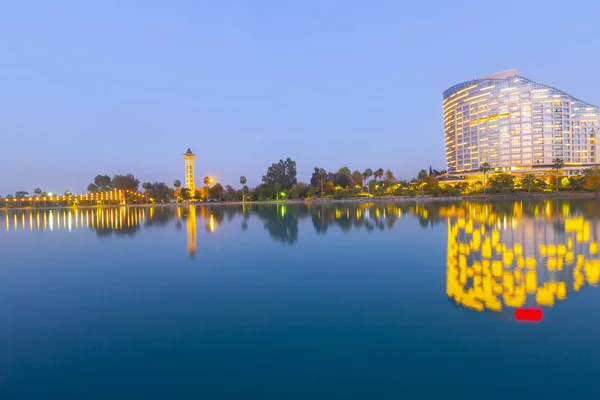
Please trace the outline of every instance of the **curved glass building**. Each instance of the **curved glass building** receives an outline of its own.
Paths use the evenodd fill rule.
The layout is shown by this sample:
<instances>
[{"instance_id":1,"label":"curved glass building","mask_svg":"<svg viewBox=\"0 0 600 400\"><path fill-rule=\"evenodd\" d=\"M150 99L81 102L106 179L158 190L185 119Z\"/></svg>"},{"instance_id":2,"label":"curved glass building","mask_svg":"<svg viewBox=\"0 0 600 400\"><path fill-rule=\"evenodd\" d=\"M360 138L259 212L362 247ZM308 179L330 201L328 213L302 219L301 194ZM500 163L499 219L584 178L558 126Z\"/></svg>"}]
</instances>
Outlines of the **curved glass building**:
<instances>
[{"instance_id":1,"label":"curved glass building","mask_svg":"<svg viewBox=\"0 0 600 400\"><path fill-rule=\"evenodd\" d=\"M488 162L495 170L527 173L550 170L553 158L563 158L566 170L569 174L596 165L598 156L596 136L600 120L600 108L580 100L556 88L535 82L519 75L517 70L507 70L453 86L443 93L443 106L447 169L449 174L462 175L477 174L481 163Z\"/></svg>"}]
</instances>

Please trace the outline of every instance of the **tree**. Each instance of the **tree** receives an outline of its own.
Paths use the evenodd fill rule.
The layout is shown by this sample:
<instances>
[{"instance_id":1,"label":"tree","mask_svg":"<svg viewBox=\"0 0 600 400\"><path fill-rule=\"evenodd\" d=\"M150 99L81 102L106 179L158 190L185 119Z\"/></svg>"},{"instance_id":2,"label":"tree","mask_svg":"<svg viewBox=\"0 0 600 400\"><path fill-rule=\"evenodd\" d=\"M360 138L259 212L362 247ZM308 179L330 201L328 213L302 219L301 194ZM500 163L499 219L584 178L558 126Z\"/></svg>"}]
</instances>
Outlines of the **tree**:
<instances>
[{"instance_id":1,"label":"tree","mask_svg":"<svg viewBox=\"0 0 600 400\"><path fill-rule=\"evenodd\" d=\"M420 170L417 176L418 181L422 182L421 183L422 195L424 195L424 191L425 181L428 176L429 176L426 170L425 169L421 169L423 170Z\"/></svg>"},{"instance_id":2,"label":"tree","mask_svg":"<svg viewBox=\"0 0 600 400\"><path fill-rule=\"evenodd\" d=\"M150 190L150 196L157 202L163 203L168 202L173 198L174 194L173 189L169 187L163 182L156 182L151 185Z\"/></svg>"},{"instance_id":3,"label":"tree","mask_svg":"<svg viewBox=\"0 0 600 400\"><path fill-rule=\"evenodd\" d=\"M223 187L220 183L216 183L211 187L208 190L210 197L219 201L221 201L223 197L223 195L225 191Z\"/></svg>"},{"instance_id":4,"label":"tree","mask_svg":"<svg viewBox=\"0 0 600 400\"><path fill-rule=\"evenodd\" d=\"M136 179L134 175L130 173L126 175L115 175L110 183L110 188L120 190L128 190L133 192L137 192L139 187L140 181Z\"/></svg>"},{"instance_id":5,"label":"tree","mask_svg":"<svg viewBox=\"0 0 600 400\"><path fill-rule=\"evenodd\" d=\"M299 199L304 199L311 196L308 194L313 190L310 186L304 183L299 182L290 189L290 198Z\"/></svg>"},{"instance_id":6,"label":"tree","mask_svg":"<svg viewBox=\"0 0 600 400\"><path fill-rule=\"evenodd\" d=\"M245 202L245 199L244 188L247 182L247 180L245 176L241 176L240 179L240 183L242 186L242 202Z\"/></svg>"},{"instance_id":7,"label":"tree","mask_svg":"<svg viewBox=\"0 0 600 400\"><path fill-rule=\"evenodd\" d=\"M111 185L111 180L109 176L107 175L97 175L94 180L94 184L101 190L107 190Z\"/></svg>"},{"instance_id":8,"label":"tree","mask_svg":"<svg viewBox=\"0 0 600 400\"><path fill-rule=\"evenodd\" d=\"M341 167L338 171L335 176L334 183L334 185L344 188L348 187L351 184L352 180L352 174L349 168L345 167Z\"/></svg>"},{"instance_id":9,"label":"tree","mask_svg":"<svg viewBox=\"0 0 600 400\"><path fill-rule=\"evenodd\" d=\"M364 180L364 181L363 185L368 187L368 180L373 176L373 172L370 168L366 168L362 175Z\"/></svg>"},{"instance_id":10,"label":"tree","mask_svg":"<svg viewBox=\"0 0 600 400\"><path fill-rule=\"evenodd\" d=\"M178 203L181 196L181 181L179 180L175 180L173 183L174 188L175 186L174 192L174 196L176 200L177 204Z\"/></svg>"},{"instance_id":11,"label":"tree","mask_svg":"<svg viewBox=\"0 0 600 400\"><path fill-rule=\"evenodd\" d=\"M34 191L33 191L36 196L40 196L42 194L42 190L39 188L35 188Z\"/></svg>"},{"instance_id":12,"label":"tree","mask_svg":"<svg viewBox=\"0 0 600 400\"><path fill-rule=\"evenodd\" d=\"M213 182L215 180L209 176L205 176L203 182L204 183L206 199L208 200L210 196L210 186Z\"/></svg>"},{"instance_id":13,"label":"tree","mask_svg":"<svg viewBox=\"0 0 600 400\"><path fill-rule=\"evenodd\" d=\"M374 171L373 175L375 180L377 180L383 177L384 173L384 170L381 168L380 168L375 171Z\"/></svg>"},{"instance_id":14,"label":"tree","mask_svg":"<svg viewBox=\"0 0 600 400\"><path fill-rule=\"evenodd\" d=\"M225 188L225 193L224 193L226 202L227 201L234 201L239 200L240 196L240 193L243 193L244 188L243 186L241 191L237 190L230 185L226 185ZM243 201L243 195L242 197L241 195L242 199Z\"/></svg>"},{"instance_id":15,"label":"tree","mask_svg":"<svg viewBox=\"0 0 600 400\"><path fill-rule=\"evenodd\" d=\"M323 197L324 189L324 185L327 180L328 175L325 169L321 168L315 167L313 173L311 177L311 186L316 187L320 187L321 198Z\"/></svg>"},{"instance_id":16,"label":"tree","mask_svg":"<svg viewBox=\"0 0 600 400\"><path fill-rule=\"evenodd\" d=\"M392 171L388 169L385 172L384 177L384 179L388 185L389 184L396 182L396 179Z\"/></svg>"},{"instance_id":17,"label":"tree","mask_svg":"<svg viewBox=\"0 0 600 400\"><path fill-rule=\"evenodd\" d=\"M434 175L434 173L430 164L429 169L429 175Z\"/></svg>"},{"instance_id":18,"label":"tree","mask_svg":"<svg viewBox=\"0 0 600 400\"><path fill-rule=\"evenodd\" d=\"M287 157L286 161L281 160L277 163L272 164L267 170L267 174L261 178L264 183L276 186L281 189L289 190L293 185L297 184L296 173L296 162Z\"/></svg>"},{"instance_id":19,"label":"tree","mask_svg":"<svg viewBox=\"0 0 600 400\"><path fill-rule=\"evenodd\" d=\"M148 182L146 182L142 184L142 186L145 190L146 198L146 202L149 202L150 200L150 191L152 188L152 183Z\"/></svg>"},{"instance_id":20,"label":"tree","mask_svg":"<svg viewBox=\"0 0 600 400\"><path fill-rule=\"evenodd\" d=\"M182 200L189 200L190 198L190 192L189 188L182 188L180 193Z\"/></svg>"},{"instance_id":21,"label":"tree","mask_svg":"<svg viewBox=\"0 0 600 400\"><path fill-rule=\"evenodd\" d=\"M479 171L483 173L484 177L483 188L483 192L485 195L486 191L486 173L493 169L492 168L491 165L487 162L483 162L480 166Z\"/></svg>"},{"instance_id":22,"label":"tree","mask_svg":"<svg viewBox=\"0 0 600 400\"><path fill-rule=\"evenodd\" d=\"M552 160L552 164L551 165L553 170L556 170L556 192L560 191L559 190L559 170L563 168L564 166L564 160L561 158L556 158Z\"/></svg>"},{"instance_id":23,"label":"tree","mask_svg":"<svg viewBox=\"0 0 600 400\"><path fill-rule=\"evenodd\" d=\"M93 183L90 183L87 188L87 191L91 193L93 193L97 191L98 190L98 186Z\"/></svg>"},{"instance_id":24,"label":"tree","mask_svg":"<svg viewBox=\"0 0 600 400\"><path fill-rule=\"evenodd\" d=\"M356 170L354 171L353 171L351 176L352 178L352 186L355 187L361 187L362 189L363 183L363 177L360 171Z\"/></svg>"},{"instance_id":25,"label":"tree","mask_svg":"<svg viewBox=\"0 0 600 400\"><path fill-rule=\"evenodd\" d=\"M596 167L597 168L590 169L585 171L583 188L586 190L594 190L597 197L600 193L600 168Z\"/></svg>"},{"instance_id":26,"label":"tree","mask_svg":"<svg viewBox=\"0 0 600 400\"><path fill-rule=\"evenodd\" d=\"M531 185L535 182L536 178L536 176L532 174L528 174L523 178L522 182L528 186L528 193L531 193Z\"/></svg>"},{"instance_id":27,"label":"tree","mask_svg":"<svg viewBox=\"0 0 600 400\"><path fill-rule=\"evenodd\" d=\"M514 179L515 179L514 175L507 173L500 173L495 175L490 178L490 186L494 191L501 192L506 192L512 190L514 187Z\"/></svg>"}]
</instances>

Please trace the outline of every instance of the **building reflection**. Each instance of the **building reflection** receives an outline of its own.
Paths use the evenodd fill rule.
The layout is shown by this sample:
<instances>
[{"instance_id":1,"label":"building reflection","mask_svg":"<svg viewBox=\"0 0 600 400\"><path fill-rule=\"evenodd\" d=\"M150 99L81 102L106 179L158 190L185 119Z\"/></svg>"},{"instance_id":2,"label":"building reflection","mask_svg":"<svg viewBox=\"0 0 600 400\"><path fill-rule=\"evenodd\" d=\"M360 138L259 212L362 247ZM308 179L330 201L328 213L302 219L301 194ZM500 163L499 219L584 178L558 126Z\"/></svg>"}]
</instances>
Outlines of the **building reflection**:
<instances>
[{"instance_id":1,"label":"building reflection","mask_svg":"<svg viewBox=\"0 0 600 400\"><path fill-rule=\"evenodd\" d=\"M244 232L255 232L262 227L275 242L292 246L298 242L300 221L306 220L320 236L335 228L342 232L361 230L368 232L390 230L402 219L416 220L423 230L447 224L446 265L447 296L455 303L470 310L499 312L531 307L550 307L577 292L585 285L596 286L600 280L600 259L598 244L600 233L600 204L595 201L571 201L543 200L528 201L478 203L468 202L424 202L343 204L257 205L214 207L200 205L71 209L39 210L9 210L0 215L0 228L8 233L24 231L69 232L80 229L90 229L99 237L130 237L145 229L160 229L174 222L177 229L186 227L187 253L193 260L198 253L198 224L207 237L218 233L221 226L231 222Z\"/></svg>"},{"instance_id":2,"label":"building reflection","mask_svg":"<svg viewBox=\"0 0 600 400\"><path fill-rule=\"evenodd\" d=\"M502 311L527 307L551 307L558 301L566 299L570 293L579 291L584 284L596 286L600 277L600 261L598 253L598 238L599 234L597 220L575 214L568 203L547 202L533 205L524 213L523 202L515 202L511 209L495 213L491 205L472 204L442 208L439 213L446 216L448 225L447 262L447 295L458 304L472 310L481 311Z\"/></svg>"},{"instance_id":3,"label":"building reflection","mask_svg":"<svg viewBox=\"0 0 600 400\"><path fill-rule=\"evenodd\" d=\"M5 212L4 228L6 232L17 231L65 231L69 232L80 229L92 229L100 236L120 232L125 233L138 230L139 226L149 220L147 213L153 214L153 210L139 207L122 207L118 208L72 209L38 210Z\"/></svg>"}]
</instances>

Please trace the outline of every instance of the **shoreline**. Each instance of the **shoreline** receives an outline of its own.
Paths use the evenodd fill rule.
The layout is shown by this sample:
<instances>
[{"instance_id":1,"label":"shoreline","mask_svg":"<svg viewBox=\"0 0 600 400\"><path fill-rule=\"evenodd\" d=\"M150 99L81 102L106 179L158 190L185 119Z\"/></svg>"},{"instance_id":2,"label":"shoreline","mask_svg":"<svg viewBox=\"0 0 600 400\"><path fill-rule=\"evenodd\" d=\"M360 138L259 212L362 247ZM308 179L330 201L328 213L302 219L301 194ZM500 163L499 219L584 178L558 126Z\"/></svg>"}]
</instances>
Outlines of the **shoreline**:
<instances>
[{"instance_id":1,"label":"shoreline","mask_svg":"<svg viewBox=\"0 0 600 400\"><path fill-rule=\"evenodd\" d=\"M184 203L127 204L109 205L52 206L48 206L36 207L32 206L26 207L2 207L1 210L6 211L41 210L45 211L52 210L79 209L83 210L90 209L108 209L124 207L146 208L153 207L167 207L188 206L193 205L210 207L211 206L221 206L226 205L245 206L283 204L311 204L309 205L347 203L351 204L372 203L415 202L430 202L475 201L512 200L535 199L533 200L551 199L559 199L563 200L574 199L592 199L597 198L600 200L596 193L584 192L575 193L573 192L565 192L561 193L522 193L474 195L465 196L439 197L435 197L431 195L417 196L397 196L340 198L334 198L303 200L297 199L278 201L274 200L245 202L239 201L231 201Z\"/></svg>"}]
</instances>

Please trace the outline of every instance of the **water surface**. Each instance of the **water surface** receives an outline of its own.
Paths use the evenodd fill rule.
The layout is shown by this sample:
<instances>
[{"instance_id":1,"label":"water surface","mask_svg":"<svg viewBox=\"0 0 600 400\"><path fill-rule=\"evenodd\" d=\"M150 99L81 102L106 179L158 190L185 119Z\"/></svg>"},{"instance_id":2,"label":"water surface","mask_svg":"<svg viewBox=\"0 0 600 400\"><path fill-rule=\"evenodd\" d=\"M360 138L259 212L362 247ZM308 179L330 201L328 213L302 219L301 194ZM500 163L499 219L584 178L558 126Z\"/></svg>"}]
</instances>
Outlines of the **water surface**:
<instances>
[{"instance_id":1,"label":"water surface","mask_svg":"<svg viewBox=\"0 0 600 400\"><path fill-rule=\"evenodd\" d=\"M600 277L598 249L600 206L596 201L562 201L549 200L500 203L382 203L310 205L130 207L104 209L0 211L0 383L0 398L38 399L203 398L209 399L368 398L416 398L425 392L442 396L445 388L526 387L539 391L556 385L567 387L595 381L600 374L600 351L598 347L600 292L595 287ZM515 309L542 309L543 319L535 323L515 319Z\"/></svg>"}]
</instances>

